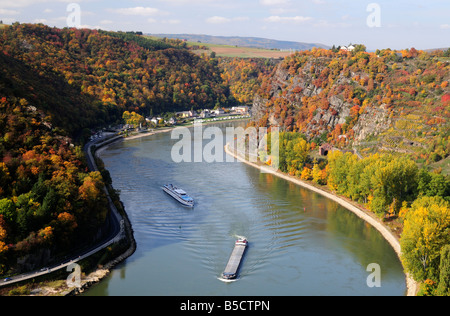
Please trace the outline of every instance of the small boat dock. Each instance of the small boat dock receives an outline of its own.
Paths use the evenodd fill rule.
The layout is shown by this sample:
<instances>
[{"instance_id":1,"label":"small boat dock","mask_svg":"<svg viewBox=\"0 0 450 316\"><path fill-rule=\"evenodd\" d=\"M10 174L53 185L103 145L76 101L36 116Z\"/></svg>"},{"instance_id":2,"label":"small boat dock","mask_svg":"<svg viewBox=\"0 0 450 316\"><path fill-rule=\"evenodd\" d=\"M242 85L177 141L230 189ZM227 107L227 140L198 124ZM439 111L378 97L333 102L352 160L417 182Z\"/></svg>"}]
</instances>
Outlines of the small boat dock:
<instances>
[{"instance_id":1,"label":"small boat dock","mask_svg":"<svg viewBox=\"0 0 450 316\"><path fill-rule=\"evenodd\" d=\"M244 255L246 249L248 245L248 241L245 239L240 239L236 241L234 250L233 251L226 267L222 275L224 279L231 280L236 279L239 268Z\"/></svg>"}]
</instances>

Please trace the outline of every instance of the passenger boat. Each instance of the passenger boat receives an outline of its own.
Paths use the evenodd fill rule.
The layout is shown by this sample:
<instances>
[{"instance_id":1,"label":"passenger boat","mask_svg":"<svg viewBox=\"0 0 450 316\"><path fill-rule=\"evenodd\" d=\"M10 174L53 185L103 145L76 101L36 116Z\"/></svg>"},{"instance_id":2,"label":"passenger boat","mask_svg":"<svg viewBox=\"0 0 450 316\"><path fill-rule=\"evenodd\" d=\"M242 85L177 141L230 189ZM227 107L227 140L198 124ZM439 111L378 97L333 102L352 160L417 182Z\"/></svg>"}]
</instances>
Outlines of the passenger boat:
<instances>
[{"instance_id":1,"label":"passenger boat","mask_svg":"<svg viewBox=\"0 0 450 316\"><path fill-rule=\"evenodd\" d=\"M172 185L173 184L167 184L169 185L164 185L163 189L166 193L185 206L192 207L194 206L194 200L183 190Z\"/></svg>"},{"instance_id":2,"label":"passenger boat","mask_svg":"<svg viewBox=\"0 0 450 316\"><path fill-rule=\"evenodd\" d=\"M223 279L229 280L233 280L237 278L238 271L246 249L248 245L248 240L244 238L240 238L235 242L235 246L231 255L228 263L222 275Z\"/></svg>"}]
</instances>

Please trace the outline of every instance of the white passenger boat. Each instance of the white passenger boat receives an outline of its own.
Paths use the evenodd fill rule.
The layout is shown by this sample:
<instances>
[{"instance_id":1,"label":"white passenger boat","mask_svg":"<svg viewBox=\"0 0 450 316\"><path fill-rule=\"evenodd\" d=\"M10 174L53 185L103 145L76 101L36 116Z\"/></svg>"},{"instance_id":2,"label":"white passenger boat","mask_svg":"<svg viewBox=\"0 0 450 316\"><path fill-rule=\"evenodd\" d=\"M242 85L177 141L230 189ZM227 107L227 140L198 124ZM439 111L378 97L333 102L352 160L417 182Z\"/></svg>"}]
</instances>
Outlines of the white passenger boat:
<instances>
[{"instance_id":1,"label":"white passenger boat","mask_svg":"<svg viewBox=\"0 0 450 316\"><path fill-rule=\"evenodd\" d=\"M180 203L184 205L189 207L193 207L194 205L194 200L183 190L172 185L173 184L167 184L169 185L164 185L163 189L167 194L171 196Z\"/></svg>"}]
</instances>

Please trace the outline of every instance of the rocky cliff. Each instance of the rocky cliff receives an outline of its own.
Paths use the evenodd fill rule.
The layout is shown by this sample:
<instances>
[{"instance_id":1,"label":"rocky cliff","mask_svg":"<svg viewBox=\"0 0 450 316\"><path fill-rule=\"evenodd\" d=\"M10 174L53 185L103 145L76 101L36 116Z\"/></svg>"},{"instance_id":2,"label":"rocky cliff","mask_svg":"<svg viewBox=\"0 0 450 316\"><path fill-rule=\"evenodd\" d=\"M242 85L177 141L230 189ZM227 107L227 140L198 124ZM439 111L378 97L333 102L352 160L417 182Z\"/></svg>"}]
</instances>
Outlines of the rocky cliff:
<instances>
[{"instance_id":1,"label":"rocky cliff","mask_svg":"<svg viewBox=\"0 0 450 316\"><path fill-rule=\"evenodd\" d=\"M318 143L329 142L338 147L356 147L367 152L381 151L393 151L413 154L417 156L431 154L436 147L436 136L448 137L450 110L449 104L444 102L444 96L449 94L448 84L450 69L449 62L437 62L437 56L423 52L418 56L410 56L387 50L378 53L354 52L333 52L329 50L314 50L310 52L301 52L286 58L271 75L264 81L258 94L254 99L253 108L254 119L257 125L278 125L289 131L297 131L305 134L309 140ZM442 156L446 156L450 151L450 146L443 148Z\"/></svg>"}]
</instances>

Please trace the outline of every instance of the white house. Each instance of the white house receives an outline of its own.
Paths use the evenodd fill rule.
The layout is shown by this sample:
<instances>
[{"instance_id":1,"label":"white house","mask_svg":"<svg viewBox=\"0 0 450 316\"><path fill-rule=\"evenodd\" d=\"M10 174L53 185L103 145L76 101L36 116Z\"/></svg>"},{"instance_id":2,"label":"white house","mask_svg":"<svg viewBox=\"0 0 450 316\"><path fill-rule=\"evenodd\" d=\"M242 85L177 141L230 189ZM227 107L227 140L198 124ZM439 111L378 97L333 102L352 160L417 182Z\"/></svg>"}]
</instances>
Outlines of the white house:
<instances>
[{"instance_id":1,"label":"white house","mask_svg":"<svg viewBox=\"0 0 450 316\"><path fill-rule=\"evenodd\" d=\"M341 47L341 50L347 51L351 51L350 52L354 50L356 47L353 45L352 45L348 46L349 47L345 46Z\"/></svg>"},{"instance_id":2,"label":"white house","mask_svg":"<svg viewBox=\"0 0 450 316\"><path fill-rule=\"evenodd\" d=\"M249 107L247 106L237 106L239 107L234 107L233 106L232 111L237 112L243 114L248 114L249 110Z\"/></svg>"},{"instance_id":3,"label":"white house","mask_svg":"<svg viewBox=\"0 0 450 316\"><path fill-rule=\"evenodd\" d=\"M214 110L211 112L214 113L216 115L222 115L226 112L221 108L218 108L220 109Z\"/></svg>"},{"instance_id":4,"label":"white house","mask_svg":"<svg viewBox=\"0 0 450 316\"><path fill-rule=\"evenodd\" d=\"M158 125L160 120L163 118L160 117L155 117L151 119L150 122L155 123L153 124Z\"/></svg>"}]
</instances>

